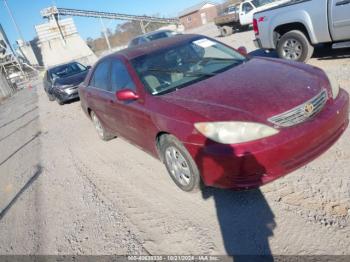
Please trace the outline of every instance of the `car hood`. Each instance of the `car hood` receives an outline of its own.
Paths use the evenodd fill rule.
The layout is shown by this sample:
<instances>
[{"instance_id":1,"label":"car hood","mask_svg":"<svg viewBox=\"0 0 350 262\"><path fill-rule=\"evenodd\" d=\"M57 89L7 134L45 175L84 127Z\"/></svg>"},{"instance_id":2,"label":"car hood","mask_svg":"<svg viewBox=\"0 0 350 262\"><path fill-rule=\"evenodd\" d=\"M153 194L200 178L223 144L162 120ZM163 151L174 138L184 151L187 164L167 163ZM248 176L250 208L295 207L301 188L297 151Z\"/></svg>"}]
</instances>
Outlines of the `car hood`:
<instances>
[{"instance_id":1,"label":"car hood","mask_svg":"<svg viewBox=\"0 0 350 262\"><path fill-rule=\"evenodd\" d=\"M186 108L194 113L203 117L207 120L216 121L226 121L233 120L266 122L269 117L282 113L304 103L318 94L322 89L321 71L310 66L297 63L292 63L276 59L254 58L247 62L215 76L178 90L161 96L167 103L171 103L181 108Z\"/></svg>"},{"instance_id":2,"label":"car hood","mask_svg":"<svg viewBox=\"0 0 350 262\"><path fill-rule=\"evenodd\" d=\"M55 86L60 87L68 85L71 85L76 86L83 82L88 72L88 70L87 70L80 73L72 75L67 77L56 79L54 83L55 83Z\"/></svg>"}]
</instances>

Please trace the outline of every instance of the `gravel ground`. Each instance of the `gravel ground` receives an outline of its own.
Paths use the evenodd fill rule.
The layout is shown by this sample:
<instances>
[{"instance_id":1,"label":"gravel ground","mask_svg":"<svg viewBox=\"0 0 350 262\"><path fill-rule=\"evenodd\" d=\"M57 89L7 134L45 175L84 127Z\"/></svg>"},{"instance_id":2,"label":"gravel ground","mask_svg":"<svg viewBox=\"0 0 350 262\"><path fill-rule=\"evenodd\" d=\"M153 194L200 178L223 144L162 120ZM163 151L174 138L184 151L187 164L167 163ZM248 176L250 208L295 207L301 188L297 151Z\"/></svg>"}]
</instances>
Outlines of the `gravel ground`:
<instances>
[{"instance_id":1,"label":"gravel ground","mask_svg":"<svg viewBox=\"0 0 350 262\"><path fill-rule=\"evenodd\" d=\"M0 254L228 254L299 254L303 255L326 254L350 254L350 194L349 129L329 151L305 167L258 190L246 192L234 192L209 188L195 194L184 193L175 187L162 164L157 160L119 138L107 143L99 140L89 120L83 113L78 102L60 106L54 102L49 102L40 83L35 83L33 89L26 89L0 104ZM324 49L319 51L310 63L319 67L336 76L343 86L349 91L350 61L346 53L333 53L329 60ZM244 44L253 55L267 55L255 49L252 44L253 33L249 31L218 39L236 47ZM218 34L214 25L210 24L195 31L214 37Z\"/></svg>"}]
</instances>

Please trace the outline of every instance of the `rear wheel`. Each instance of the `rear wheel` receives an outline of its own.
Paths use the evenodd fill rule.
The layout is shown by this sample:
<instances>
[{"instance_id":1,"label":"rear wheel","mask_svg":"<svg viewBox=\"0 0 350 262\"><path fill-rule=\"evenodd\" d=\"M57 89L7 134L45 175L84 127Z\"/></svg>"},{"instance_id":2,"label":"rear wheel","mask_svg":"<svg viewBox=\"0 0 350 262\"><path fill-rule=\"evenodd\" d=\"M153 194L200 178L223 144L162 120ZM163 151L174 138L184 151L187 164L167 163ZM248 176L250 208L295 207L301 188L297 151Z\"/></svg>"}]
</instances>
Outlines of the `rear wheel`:
<instances>
[{"instance_id":1,"label":"rear wheel","mask_svg":"<svg viewBox=\"0 0 350 262\"><path fill-rule=\"evenodd\" d=\"M170 176L177 186L184 191L189 192L193 192L197 191L200 187L201 180L199 172L197 167L194 161L191 156L181 142L177 140L174 136L170 135L163 135L160 139L160 152L164 163L167 169Z\"/></svg>"},{"instance_id":2,"label":"rear wheel","mask_svg":"<svg viewBox=\"0 0 350 262\"><path fill-rule=\"evenodd\" d=\"M107 141L108 141L116 137L106 131L96 114L92 111L91 111L90 115L95 128L98 134L98 135L102 140Z\"/></svg>"},{"instance_id":3,"label":"rear wheel","mask_svg":"<svg viewBox=\"0 0 350 262\"><path fill-rule=\"evenodd\" d=\"M287 33L282 36L278 43L277 50L279 57L284 59L302 62L305 62L310 59L314 51L314 47L310 43L308 39L303 32L298 30L294 30Z\"/></svg>"}]
</instances>

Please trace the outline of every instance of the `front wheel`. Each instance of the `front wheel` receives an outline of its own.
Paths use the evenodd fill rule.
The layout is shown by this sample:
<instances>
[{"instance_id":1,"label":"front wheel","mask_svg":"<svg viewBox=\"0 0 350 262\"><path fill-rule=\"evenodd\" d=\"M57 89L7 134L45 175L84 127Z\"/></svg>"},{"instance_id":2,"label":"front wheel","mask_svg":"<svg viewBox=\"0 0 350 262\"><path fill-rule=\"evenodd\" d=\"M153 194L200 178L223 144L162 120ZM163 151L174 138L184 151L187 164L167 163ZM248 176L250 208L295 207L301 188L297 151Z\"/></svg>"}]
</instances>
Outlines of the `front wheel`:
<instances>
[{"instance_id":1,"label":"front wheel","mask_svg":"<svg viewBox=\"0 0 350 262\"><path fill-rule=\"evenodd\" d=\"M301 62L305 62L310 59L314 51L314 47L310 43L308 39L303 32L297 30L293 30L283 35L279 41L277 47L277 51L280 58Z\"/></svg>"},{"instance_id":2,"label":"front wheel","mask_svg":"<svg viewBox=\"0 0 350 262\"><path fill-rule=\"evenodd\" d=\"M174 136L168 135L163 135L160 140L160 150L163 161L167 169L170 176L177 186L184 191L189 192L193 192L197 191L200 187L201 180L199 172L197 167L194 161L191 156L181 142L177 140Z\"/></svg>"},{"instance_id":3,"label":"front wheel","mask_svg":"<svg viewBox=\"0 0 350 262\"><path fill-rule=\"evenodd\" d=\"M55 99L54 95L53 95L49 93L47 93L49 100L50 101L54 101Z\"/></svg>"}]
</instances>

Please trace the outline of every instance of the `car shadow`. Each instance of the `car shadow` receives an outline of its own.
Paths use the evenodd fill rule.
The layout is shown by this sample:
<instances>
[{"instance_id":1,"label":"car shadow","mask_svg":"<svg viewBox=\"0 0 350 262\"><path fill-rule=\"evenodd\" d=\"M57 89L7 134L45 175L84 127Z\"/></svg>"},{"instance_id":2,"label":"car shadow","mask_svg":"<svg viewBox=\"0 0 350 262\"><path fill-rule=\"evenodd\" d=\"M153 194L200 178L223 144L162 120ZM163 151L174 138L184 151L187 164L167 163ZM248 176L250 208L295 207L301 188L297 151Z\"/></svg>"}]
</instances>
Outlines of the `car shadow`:
<instances>
[{"instance_id":1,"label":"car shadow","mask_svg":"<svg viewBox=\"0 0 350 262\"><path fill-rule=\"evenodd\" d=\"M318 60L331 60L346 59L350 58L350 53L349 49L333 49L328 45L319 45L315 47L314 55L311 57ZM278 58L277 52L275 51L266 51L263 49L258 49L249 53L248 55L253 57L255 56L259 57L263 57Z\"/></svg>"},{"instance_id":2,"label":"car shadow","mask_svg":"<svg viewBox=\"0 0 350 262\"><path fill-rule=\"evenodd\" d=\"M273 231L276 226L273 213L263 194L259 189L247 191L239 191L225 190L202 186L201 191L203 199L213 198L215 202L216 211L226 253L234 257L234 261L273 261L269 244L269 237L273 236ZM229 146L225 146L225 148L220 148L227 154L229 151L232 155L232 159L239 158L238 163L240 163L236 170L238 171L237 177L240 177L245 166L254 166L258 170L265 171L265 169L257 160L253 155L247 152L243 157L236 156L233 148ZM198 153L196 157L197 164L200 170L204 167L201 155L204 153L206 147L210 146L208 141L206 144ZM220 160L220 156L211 158L223 171L226 168ZM261 179L261 174L258 178Z\"/></svg>"},{"instance_id":3,"label":"car shadow","mask_svg":"<svg viewBox=\"0 0 350 262\"><path fill-rule=\"evenodd\" d=\"M345 49L332 49L330 45L319 45L315 50L313 57L319 60L334 60L345 59L350 58L350 53L349 48Z\"/></svg>"},{"instance_id":4,"label":"car shadow","mask_svg":"<svg viewBox=\"0 0 350 262\"><path fill-rule=\"evenodd\" d=\"M248 55L254 57L254 56L263 57L278 58L277 52L275 51L266 51L263 49L259 49L255 50L249 53Z\"/></svg>"},{"instance_id":5,"label":"car shadow","mask_svg":"<svg viewBox=\"0 0 350 262\"><path fill-rule=\"evenodd\" d=\"M68 101L63 104L65 105L73 104L80 101L80 98L78 97L79 98L75 98Z\"/></svg>"}]
</instances>

